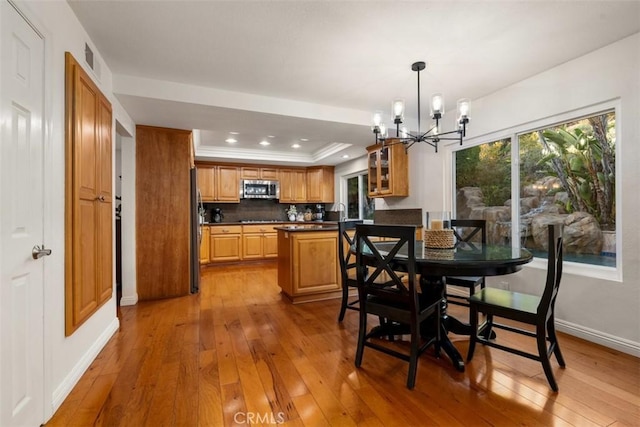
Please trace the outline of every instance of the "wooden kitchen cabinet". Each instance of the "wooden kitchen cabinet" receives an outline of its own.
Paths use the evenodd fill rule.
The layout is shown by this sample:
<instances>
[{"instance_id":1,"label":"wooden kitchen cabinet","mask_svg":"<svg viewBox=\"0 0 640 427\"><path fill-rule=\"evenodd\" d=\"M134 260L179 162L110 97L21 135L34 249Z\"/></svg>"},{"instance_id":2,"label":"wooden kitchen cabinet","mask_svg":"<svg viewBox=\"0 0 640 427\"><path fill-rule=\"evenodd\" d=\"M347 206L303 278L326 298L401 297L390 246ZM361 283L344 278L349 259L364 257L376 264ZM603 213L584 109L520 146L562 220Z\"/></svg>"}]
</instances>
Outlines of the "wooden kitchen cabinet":
<instances>
[{"instance_id":1,"label":"wooden kitchen cabinet","mask_svg":"<svg viewBox=\"0 0 640 427\"><path fill-rule=\"evenodd\" d=\"M278 284L281 288L284 295L293 303L307 302L339 297L342 293L341 288L338 257L338 240L339 236L336 229L330 230L325 230L313 228L305 229L304 227L287 230L283 227L278 230Z\"/></svg>"},{"instance_id":2,"label":"wooden kitchen cabinet","mask_svg":"<svg viewBox=\"0 0 640 427\"><path fill-rule=\"evenodd\" d=\"M242 254L242 226L238 225L223 225L219 226L210 226L210 262L236 261L241 260Z\"/></svg>"},{"instance_id":3,"label":"wooden kitchen cabinet","mask_svg":"<svg viewBox=\"0 0 640 427\"><path fill-rule=\"evenodd\" d=\"M210 261L210 226L202 226L201 231L200 253L199 257L200 261L200 264L208 264Z\"/></svg>"},{"instance_id":4,"label":"wooden kitchen cabinet","mask_svg":"<svg viewBox=\"0 0 640 427\"><path fill-rule=\"evenodd\" d=\"M191 254L191 249L190 162L191 131L137 125L136 130L136 221L136 262L137 290L140 300L146 300L189 295L190 289L191 256L197 257L197 254Z\"/></svg>"},{"instance_id":5,"label":"wooden kitchen cabinet","mask_svg":"<svg viewBox=\"0 0 640 427\"><path fill-rule=\"evenodd\" d=\"M113 278L112 233L113 215L112 175L112 108L110 103L78 62L68 51L65 55L65 119L66 123L65 146L66 167L65 196L65 335L69 336L98 310L113 294ZM28 154L29 147L23 147Z\"/></svg>"},{"instance_id":6,"label":"wooden kitchen cabinet","mask_svg":"<svg viewBox=\"0 0 640 427\"><path fill-rule=\"evenodd\" d=\"M260 167L241 167L241 179L256 180L278 180L278 168Z\"/></svg>"},{"instance_id":7,"label":"wooden kitchen cabinet","mask_svg":"<svg viewBox=\"0 0 640 427\"><path fill-rule=\"evenodd\" d=\"M307 202L314 203L334 203L334 166L316 166L307 168L306 173L306 179L307 187L306 194Z\"/></svg>"},{"instance_id":8,"label":"wooden kitchen cabinet","mask_svg":"<svg viewBox=\"0 0 640 427\"><path fill-rule=\"evenodd\" d=\"M307 187L306 183L307 173L305 169L279 169L280 183L280 203L302 203L307 202Z\"/></svg>"},{"instance_id":9,"label":"wooden kitchen cabinet","mask_svg":"<svg viewBox=\"0 0 640 427\"><path fill-rule=\"evenodd\" d=\"M369 197L408 196L408 158L404 144L396 143L394 139L388 139L389 145L382 146L378 144L367 148L368 154L368 179Z\"/></svg>"},{"instance_id":10,"label":"wooden kitchen cabinet","mask_svg":"<svg viewBox=\"0 0 640 427\"><path fill-rule=\"evenodd\" d=\"M236 166L201 164L197 164L197 179L203 202L240 203L240 168Z\"/></svg>"},{"instance_id":11,"label":"wooden kitchen cabinet","mask_svg":"<svg viewBox=\"0 0 640 427\"><path fill-rule=\"evenodd\" d=\"M277 257L277 234L275 227L283 225L278 223L270 223L266 224L246 225L242 226L242 260L273 258Z\"/></svg>"}]
</instances>

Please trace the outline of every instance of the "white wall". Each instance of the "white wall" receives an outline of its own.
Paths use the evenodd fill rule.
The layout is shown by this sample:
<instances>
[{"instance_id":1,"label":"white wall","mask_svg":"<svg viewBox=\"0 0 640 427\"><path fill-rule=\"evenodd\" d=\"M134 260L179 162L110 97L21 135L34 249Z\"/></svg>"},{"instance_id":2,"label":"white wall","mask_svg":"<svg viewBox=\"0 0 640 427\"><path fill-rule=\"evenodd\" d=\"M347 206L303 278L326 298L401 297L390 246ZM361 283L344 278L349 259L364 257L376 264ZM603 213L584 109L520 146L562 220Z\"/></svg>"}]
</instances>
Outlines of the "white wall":
<instances>
[{"instance_id":1,"label":"white wall","mask_svg":"<svg viewBox=\"0 0 640 427\"><path fill-rule=\"evenodd\" d=\"M45 241L55 255L50 257L45 264L45 305L44 309L45 341L45 397L46 415L51 416L107 341L117 329L119 324L116 314L115 285L114 296L89 319L71 337L65 337L64 259L65 243L64 211L65 137L64 126L65 84L65 51L69 51L84 66L84 47L86 41L93 48L95 59L101 63L101 80L94 79L102 91L113 104L114 116L125 128L134 129L134 124L112 94L111 73L65 1L47 2L16 2L18 7L45 37L45 117L46 125L45 170L45 203L48 215L45 220ZM115 143L115 125L113 139Z\"/></svg>"},{"instance_id":2,"label":"white wall","mask_svg":"<svg viewBox=\"0 0 640 427\"><path fill-rule=\"evenodd\" d=\"M640 194L638 190L640 155L640 33L630 37L479 99L473 101L468 141L480 138L484 135L567 113L612 100L620 100L620 114L616 121L619 131L618 183L620 188L617 208L621 216L617 226L622 229L622 282L592 278L576 274L564 273L557 305L558 329L640 356L640 227L637 217L640 212ZM449 165L451 161L450 146L441 148L436 155L431 147L421 144L410 149L410 198L377 200L376 209L390 209L422 207L423 211L451 209ZM534 292L535 285L544 286L545 271L528 265L520 273L506 277L512 290ZM444 125L443 130L452 129Z\"/></svg>"}]
</instances>

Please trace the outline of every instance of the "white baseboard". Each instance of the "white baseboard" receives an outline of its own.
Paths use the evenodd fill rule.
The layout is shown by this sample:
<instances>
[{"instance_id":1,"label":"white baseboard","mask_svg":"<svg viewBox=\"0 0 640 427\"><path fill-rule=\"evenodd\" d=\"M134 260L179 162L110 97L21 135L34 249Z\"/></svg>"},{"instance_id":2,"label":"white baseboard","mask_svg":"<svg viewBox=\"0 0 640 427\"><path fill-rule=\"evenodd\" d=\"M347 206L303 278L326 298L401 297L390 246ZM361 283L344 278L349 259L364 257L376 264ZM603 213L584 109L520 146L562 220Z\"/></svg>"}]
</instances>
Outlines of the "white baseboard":
<instances>
[{"instance_id":1,"label":"white baseboard","mask_svg":"<svg viewBox=\"0 0 640 427\"><path fill-rule=\"evenodd\" d=\"M618 337L599 331L565 321L556 319L556 328L558 331L566 333L606 347L611 348L636 357L640 357L640 343L631 341L623 338Z\"/></svg>"},{"instance_id":2,"label":"white baseboard","mask_svg":"<svg viewBox=\"0 0 640 427\"><path fill-rule=\"evenodd\" d=\"M58 387L53 391L52 398L53 414L58 409L94 360L110 339L119 328L119 319L116 317L109 325L92 345Z\"/></svg>"},{"instance_id":3,"label":"white baseboard","mask_svg":"<svg viewBox=\"0 0 640 427\"><path fill-rule=\"evenodd\" d=\"M120 305L123 306L127 306L136 305L138 301L138 295L136 292L134 295L130 296L123 296L120 300Z\"/></svg>"}]
</instances>

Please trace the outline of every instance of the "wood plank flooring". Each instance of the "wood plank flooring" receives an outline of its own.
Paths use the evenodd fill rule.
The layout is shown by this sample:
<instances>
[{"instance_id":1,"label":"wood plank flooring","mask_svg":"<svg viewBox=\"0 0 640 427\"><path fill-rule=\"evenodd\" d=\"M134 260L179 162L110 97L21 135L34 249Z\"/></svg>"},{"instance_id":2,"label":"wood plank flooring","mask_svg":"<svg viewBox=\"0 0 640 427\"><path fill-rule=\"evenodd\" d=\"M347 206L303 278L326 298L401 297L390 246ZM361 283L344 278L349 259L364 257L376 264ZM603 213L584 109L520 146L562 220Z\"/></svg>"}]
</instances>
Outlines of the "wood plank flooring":
<instances>
[{"instance_id":1,"label":"wood plank flooring","mask_svg":"<svg viewBox=\"0 0 640 427\"><path fill-rule=\"evenodd\" d=\"M561 369L552 361L560 392L552 393L539 363L480 345L464 373L457 372L444 356L438 360L430 352L420 358L415 390L405 389L408 363L366 348L362 368L356 369L353 364L358 326L357 312L349 310L342 325L337 322L339 299L292 306L280 296L275 263L247 266L224 266L205 269L199 295L143 303L121 309L121 326L46 426L214 426L283 424L289 426L634 426L640 425L640 359L563 334L558 337L568 367ZM468 338L452 336L455 346L466 356ZM501 339L526 343L526 338L498 330ZM450 312L466 318L465 308L451 307Z\"/></svg>"}]
</instances>

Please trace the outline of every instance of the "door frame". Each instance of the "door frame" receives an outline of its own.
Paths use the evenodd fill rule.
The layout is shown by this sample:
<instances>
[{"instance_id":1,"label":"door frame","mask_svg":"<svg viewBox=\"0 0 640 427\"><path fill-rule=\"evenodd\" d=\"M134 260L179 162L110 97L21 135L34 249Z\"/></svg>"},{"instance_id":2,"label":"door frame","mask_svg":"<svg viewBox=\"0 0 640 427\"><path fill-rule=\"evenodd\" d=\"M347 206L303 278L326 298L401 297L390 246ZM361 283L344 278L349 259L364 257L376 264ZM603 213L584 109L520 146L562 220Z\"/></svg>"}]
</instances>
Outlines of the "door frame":
<instances>
[{"instance_id":1,"label":"door frame","mask_svg":"<svg viewBox=\"0 0 640 427\"><path fill-rule=\"evenodd\" d=\"M42 157L43 199L42 208L45 213L43 220L43 243L49 247L48 243L56 241L53 231L53 199L51 195L54 189L53 174L54 167L53 160L52 133L53 125L52 108L53 98L52 94L53 82L53 77L51 72L53 61L52 37L50 31L30 8L28 2L17 2L13 0L4 0L11 4L28 24L40 35L44 43L43 72L43 97L42 114L43 140ZM51 285L59 269L54 259L44 258L43 263L43 338L43 393L44 412L41 416L43 423L53 415L54 411L53 405L52 364L52 343L56 328L50 312L47 306L47 301L51 301L51 294L56 291Z\"/></svg>"}]
</instances>

